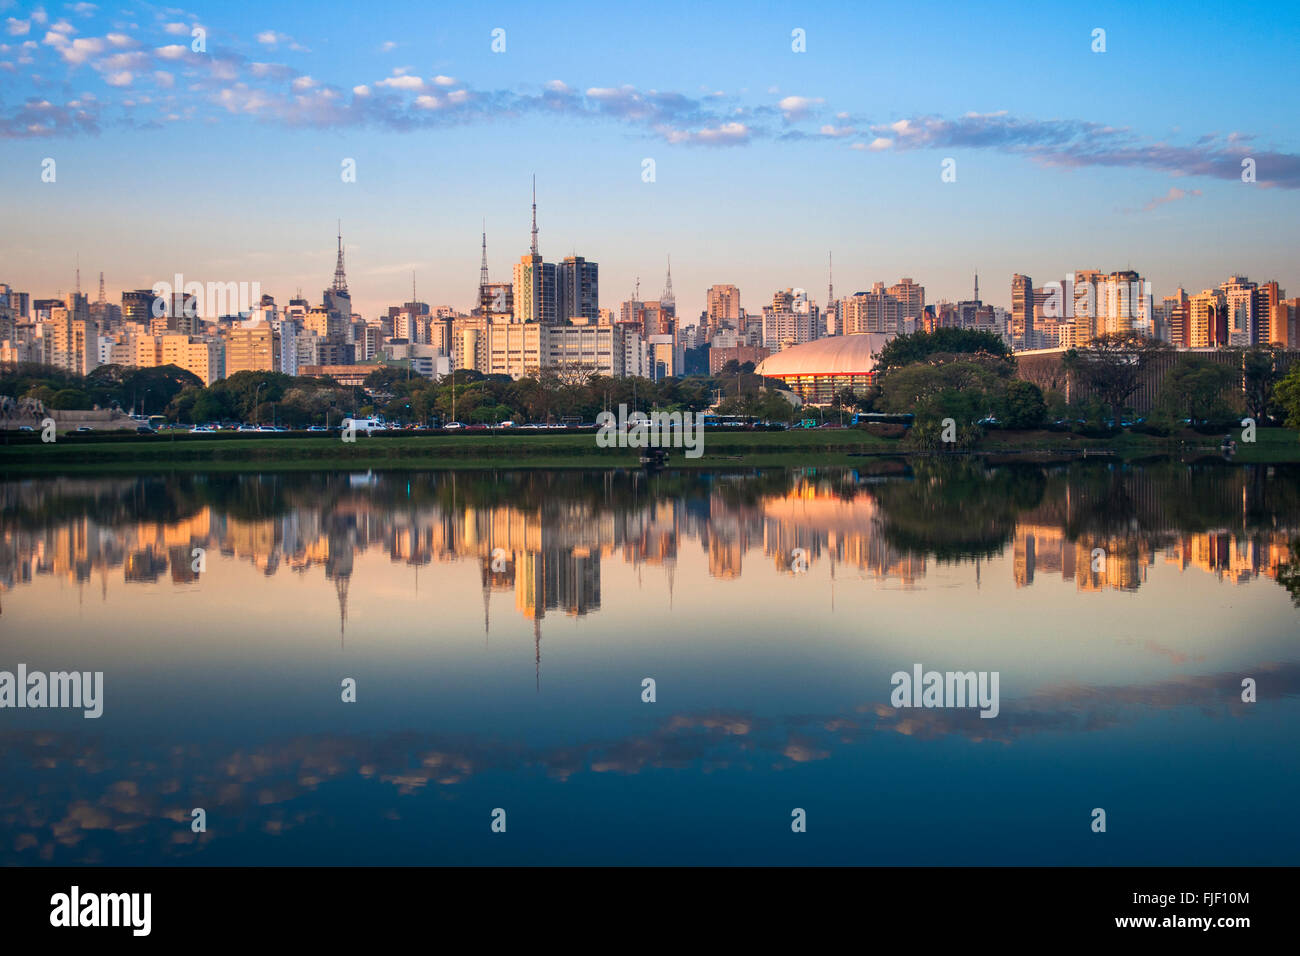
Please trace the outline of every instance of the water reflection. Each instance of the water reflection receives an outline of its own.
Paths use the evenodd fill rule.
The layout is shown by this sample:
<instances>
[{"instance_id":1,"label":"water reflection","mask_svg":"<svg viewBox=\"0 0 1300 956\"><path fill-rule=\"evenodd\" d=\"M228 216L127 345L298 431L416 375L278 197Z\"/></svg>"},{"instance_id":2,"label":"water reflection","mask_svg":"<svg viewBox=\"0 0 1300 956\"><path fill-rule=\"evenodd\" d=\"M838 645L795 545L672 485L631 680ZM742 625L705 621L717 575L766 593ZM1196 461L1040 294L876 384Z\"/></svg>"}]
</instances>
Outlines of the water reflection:
<instances>
[{"instance_id":1,"label":"water reflection","mask_svg":"<svg viewBox=\"0 0 1300 956\"><path fill-rule=\"evenodd\" d=\"M682 547L702 548L711 578L736 579L757 553L782 573L798 573L797 551L809 567L827 561L835 574L854 573L911 587L926 577L927 562L978 563L1013 548L1015 585L1027 588L1046 573L1075 583L1079 591L1137 590L1156 561L1234 583L1272 577L1300 600L1295 563L1300 524L1300 475L1292 468L1152 466L988 467L970 462L886 466L884 473L829 469L751 473L537 472L177 476L165 478L65 479L0 483L0 589L6 592L48 574L87 586L195 582L195 548L250 562L266 575L323 573L338 593L340 627L346 626L349 582L358 556L377 550L393 562L416 568L463 559L479 562L485 628L490 627L491 594L510 593L517 613L539 622L551 611L580 617L601 609L601 564L608 559L672 570Z\"/></svg>"},{"instance_id":2,"label":"water reflection","mask_svg":"<svg viewBox=\"0 0 1300 956\"><path fill-rule=\"evenodd\" d=\"M0 710L0 863L866 863L1288 863L1300 834L1295 815L1279 811L1300 797L1295 721L1300 714L1300 469L1160 464L991 467L973 460L874 464L871 468L746 471L225 474L0 482L0 664L105 669L105 717ZM1004 697L997 720L970 710L896 710L888 704L889 673L912 662L1000 670ZM1107 844L1089 840L1087 811L1101 804L1122 824ZM487 809L511 810L511 841L487 841ZM808 840L789 843L789 807L811 807ZM339 676L357 676L363 704L339 705ZM640 703L642 675L660 679L660 702ZM214 826L192 833L189 809L203 806ZM1259 703L1242 701L1242 675L1259 683ZM207 570L194 572L195 548L206 550Z\"/></svg>"}]
</instances>

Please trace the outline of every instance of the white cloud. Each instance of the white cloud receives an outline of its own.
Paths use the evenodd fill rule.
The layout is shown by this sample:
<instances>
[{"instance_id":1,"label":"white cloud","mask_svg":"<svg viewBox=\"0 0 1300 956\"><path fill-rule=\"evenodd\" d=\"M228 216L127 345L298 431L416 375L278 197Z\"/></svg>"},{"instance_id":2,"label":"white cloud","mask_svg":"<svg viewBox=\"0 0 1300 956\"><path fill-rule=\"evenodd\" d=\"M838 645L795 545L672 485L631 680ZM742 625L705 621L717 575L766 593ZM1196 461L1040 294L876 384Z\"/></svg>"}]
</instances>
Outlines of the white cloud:
<instances>
[{"instance_id":1,"label":"white cloud","mask_svg":"<svg viewBox=\"0 0 1300 956\"><path fill-rule=\"evenodd\" d=\"M362 97L370 95L370 88L363 84L352 87L354 95Z\"/></svg>"},{"instance_id":2,"label":"white cloud","mask_svg":"<svg viewBox=\"0 0 1300 956\"><path fill-rule=\"evenodd\" d=\"M428 94L424 94L419 96L414 100L414 104L417 108L424 109L437 109L442 105L436 96Z\"/></svg>"},{"instance_id":3,"label":"white cloud","mask_svg":"<svg viewBox=\"0 0 1300 956\"><path fill-rule=\"evenodd\" d=\"M291 86L294 91L304 91L312 88L316 84L311 76L302 76L293 80Z\"/></svg>"},{"instance_id":4,"label":"white cloud","mask_svg":"<svg viewBox=\"0 0 1300 956\"><path fill-rule=\"evenodd\" d=\"M436 85L446 87L456 85L456 80L451 77L443 75L438 75L433 78L432 82Z\"/></svg>"},{"instance_id":5,"label":"white cloud","mask_svg":"<svg viewBox=\"0 0 1300 956\"><path fill-rule=\"evenodd\" d=\"M708 145L734 145L747 142L752 132L745 124L737 122L728 122L716 127L701 129L693 132L685 130L670 130L662 131L669 142L674 144L693 143Z\"/></svg>"},{"instance_id":6,"label":"white cloud","mask_svg":"<svg viewBox=\"0 0 1300 956\"><path fill-rule=\"evenodd\" d=\"M376 85L397 89L408 90L419 90L424 88L424 83L421 77L408 75L398 75L379 81Z\"/></svg>"},{"instance_id":7,"label":"white cloud","mask_svg":"<svg viewBox=\"0 0 1300 956\"><path fill-rule=\"evenodd\" d=\"M105 44L103 40L96 38L79 38L70 42L58 43L52 43L59 48L61 54L66 61L74 65L81 65L105 50Z\"/></svg>"},{"instance_id":8,"label":"white cloud","mask_svg":"<svg viewBox=\"0 0 1300 956\"><path fill-rule=\"evenodd\" d=\"M174 85L174 75L166 71L159 70L154 72L153 75L155 82L160 88L171 89Z\"/></svg>"},{"instance_id":9,"label":"white cloud","mask_svg":"<svg viewBox=\"0 0 1300 956\"><path fill-rule=\"evenodd\" d=\"M189 51L189 47L182 45L173 44L157 48L155 52L158 56L164 59L175 60L183 58Z\"/></svg>"},{"instance_id":10,"label":"white cloud","mask_svg":"<svg viewBox=\"0 0 1300 956\"><path fill-rule=\"evenodd\" d=\"M11 17L6 19L6 30L9 35L14 36L23 36L29 34L31 28L31 24L29 20L21 20Z\"/></svg>"},{"instance_id":11,"label":"white cloud","mask_svg":"<svg viewBox=\"0 0 1300 956\"><path fill-rule=\"evenodd\" d=\"M135 45L133 38L126 34L114 32L107 34L105 38L110 45L120 48L130 47Z\"/></svg>"},{"instance_id":12,"label":"white cloud","mask_svg":"<svg viewBox=\"0 0 1300 956\"><path fill-rule=\"evenodd\" d=\"M190 33L190 29L187 24L180 22L172 22L166 24L164 27L165 32L172 35L184 35Z\"/></svg>"},{"instance_id":13,"label":"white cloud","mask_svg":"<svg viewBox=\"0 0 1300 956\"><path fill-rule=\"evenodd\" d=\"M824 98L813 98L791 95L780 100L778 105L788 121L801 118L814 106L824 103Z\"/></svg>"},{"instance_id":14,"label":"white cloud","mask_svg":"<svg viewBox=\"0 0 1300 956\"><path fill-rule=\"evenodd\" d=\"M133 80L133 74L129 71L122 71L109 74L105 77L105 82L109 85L115 87L123 87L130 86Z\"/></svg>"}]
</instances>

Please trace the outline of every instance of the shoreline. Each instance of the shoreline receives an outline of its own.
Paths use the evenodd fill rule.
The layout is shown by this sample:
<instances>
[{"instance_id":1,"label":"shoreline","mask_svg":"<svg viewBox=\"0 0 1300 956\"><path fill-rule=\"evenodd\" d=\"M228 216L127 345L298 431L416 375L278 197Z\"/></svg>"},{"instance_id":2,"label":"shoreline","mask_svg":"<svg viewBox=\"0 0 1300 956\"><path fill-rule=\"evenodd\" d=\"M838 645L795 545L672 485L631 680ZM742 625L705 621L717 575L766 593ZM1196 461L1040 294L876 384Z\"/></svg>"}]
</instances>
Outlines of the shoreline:
<instances>
[{"instance_id":1,"label":"shoreline","mask_svg":"<svg viewBox=\"0 0 1300 956\"><path fill-rule=\"evenodd\" d=\"M294 434L249 436L165 433L154 436L64 436L47 445L31 434L7 432L0 439L0 471L13 476L75 472L163 470L260 471L326 469L624 469L641 467L638 449L599 448L592 433L574 432L555 435L488 434L358 436L356 443L344 443L337 437ZM1042 463L1098 458L1127 461L1155 458L1257 464L1300 463L1300 433L1291 429L1260 429L1256 443L1238 442L1235 455L1225 460L1216 437L1190 433L1170 438L1124 433L1108 438L1090 438L1066 431L988 432L974 450L930 451L908 448L899 439L883 438L854 428L706 433L703 455L688 459L684 449L670 448L666 468L850 466L872 459L969 457Z\"/></svg>"}]
</instances>

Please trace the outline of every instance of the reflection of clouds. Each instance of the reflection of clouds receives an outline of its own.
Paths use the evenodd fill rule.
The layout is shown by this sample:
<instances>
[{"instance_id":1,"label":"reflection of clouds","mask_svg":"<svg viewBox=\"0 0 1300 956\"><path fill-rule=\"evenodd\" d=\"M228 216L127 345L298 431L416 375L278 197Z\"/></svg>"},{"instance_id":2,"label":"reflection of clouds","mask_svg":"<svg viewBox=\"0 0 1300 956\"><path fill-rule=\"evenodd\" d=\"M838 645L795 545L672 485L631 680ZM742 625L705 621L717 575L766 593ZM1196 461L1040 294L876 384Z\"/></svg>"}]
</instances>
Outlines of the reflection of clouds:
<instances>
[{"instance_id":1,"label":"reflection of clouds","mask_svg":"<svg viewBox=\"0 0 1300 956\"><path fill-rule=\"evenodd\" d=\"M649 731L611 739L533 748L496 740L456 739L408 732L375 737L297 737L227 753L217 744L134 749L131 758L119 757L108 743L55 733L0 735L8 759L0 793L0 862L126 862L136 855L179 862L195 858L220 835L279 836L309 824L341 825L318 807L306 810L293 803L333 782L362 781L400 797L453 788L483 773L542 773L559 782L581 773L639 774L656 771L784 770L833 757L836 747L851 746L878 733L894 733L926 741L948 736L1008 744L1029 734L1102 730L1135 720L1153 709L1192 708L1209 717L1240 717L1249 708L1300 695L1300 662L1261 664L1241 671L1122 686L1055 685L1021 698L1004 700L998 718L981 720L976 709L895 709L884 701L866 702L843 713L767 717L741 712L677 713ZM201 835L190 832L190 809L203 806L222 825ZM1240 682L1245 675L1257 679L1260 704L1242 704ZM375 816L394 820L399 812L380 797L373 802Z\"/></svg>"}]
</instances>

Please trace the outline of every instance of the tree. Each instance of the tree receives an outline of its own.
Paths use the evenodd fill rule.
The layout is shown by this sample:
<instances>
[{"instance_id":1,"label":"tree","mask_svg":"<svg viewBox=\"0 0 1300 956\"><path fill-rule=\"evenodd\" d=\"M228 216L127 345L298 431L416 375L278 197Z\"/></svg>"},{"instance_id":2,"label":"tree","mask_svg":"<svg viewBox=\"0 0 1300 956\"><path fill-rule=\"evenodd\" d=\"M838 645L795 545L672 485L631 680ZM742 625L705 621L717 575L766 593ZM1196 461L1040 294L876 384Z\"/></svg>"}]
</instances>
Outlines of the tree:
<instances>
[{"instance_id":1,"label":"tree","mask_svg":"<svg viewBox=\"0 0 1300 956\"><path fill-rule=\"evenodd\" d=\"M1225 394L1233 385L1237 375L1234 368L1213 361L1202 355L1186 354L1179 357L1165 379L1158 402L1160 408L1176 419L1186 418L1196 423L1225 418L1233 413L1225 398Z\"/></svg>"},{"instance_id":2,"label":"tree","mask_svg":"<svg viewBox=\"0 0 1300 956\"><path fill-rule=\"evenodd\" d=\"M1102 404L1109 406L1111 415L1117 418L1122 416L1131 398L1143 382L1146 370L1159 357L1170 351L1170 346L1160 341L1131 333L1106 333L1091 340L1086 347L1067 350L1063 359L1066 370L1084 390L1092 392Z\"/></svg>"},{"instance_id":3,"label":"tree","mask_svg":"<svg viewBox=\"0 0 1300 956\"><path fill-rule=\"evenodd\" d=\"M1004 426L1014 429L1029 429L1041 427L1046 416L1046 403L1042 392L1037 385L1027 381L1017 379L1007 382L1003 395L998 417Z\"/></svg>"},{"instance_id":4,"label":"tree","mask_svg":"<svg viewBox=\"0 0 1300 956\"><path fill-rule=\"evenodd\" d=\"M1273 399L1282 410L1286 417L1285 423L1287 427L1300 429L1300 362L1292 365L1287 375L1273 389Z\"/></svg>"},{"instance_id":5,"label":"tree","mask_svg":"<svg viewBox=\"0 0 1300 956\"><path fill-rule=\"evenodd\" d=\"M1011 367L998 359L987 356L970 356L963 360L932 365L918 363L891 370L880 379L881 395L876 404L884 411L895 413L913 413L919 422L925 420L938 421L950 417L960 424L974 425L981 419L995 412L1003 394L1005 376L1009 375Z\"/></svg>"},{"instance_id":6,"label":"tree","mask_svg":"<svg viewBox=\"0 0 1300 956\"><path fill-rule=\"evenodd\" d=\"M1244 397L1247 413L1258 422L1268 417L1273 390L1280 376L1277 364L1277 350L1265 347L1255 347L1243 351L1243 375Z\"/></svg>"},{"instance_id":7,"label":"tree","mask_svg":"<svg viewBox=\"0 0 1300 956\"><path fill-rule=\"evenodd\" d=\"M900 335L890 340L882 349L876 361L876 367L882 371L931 360L934 356L983 354L1002 359L1013 364L1015 360L1010 347L995 333L984 331L946 327L930 332L919 332Z\"/></svg>"}]
</instances>

